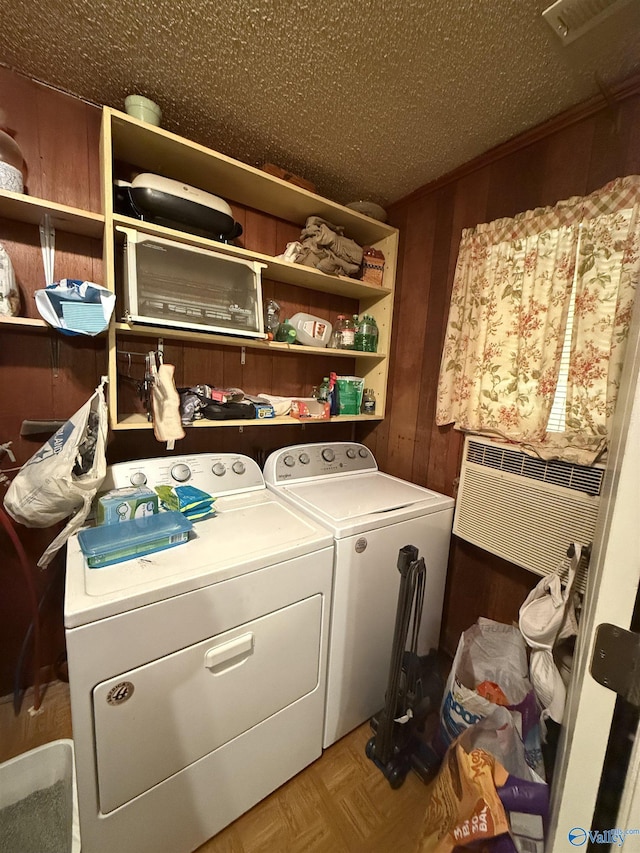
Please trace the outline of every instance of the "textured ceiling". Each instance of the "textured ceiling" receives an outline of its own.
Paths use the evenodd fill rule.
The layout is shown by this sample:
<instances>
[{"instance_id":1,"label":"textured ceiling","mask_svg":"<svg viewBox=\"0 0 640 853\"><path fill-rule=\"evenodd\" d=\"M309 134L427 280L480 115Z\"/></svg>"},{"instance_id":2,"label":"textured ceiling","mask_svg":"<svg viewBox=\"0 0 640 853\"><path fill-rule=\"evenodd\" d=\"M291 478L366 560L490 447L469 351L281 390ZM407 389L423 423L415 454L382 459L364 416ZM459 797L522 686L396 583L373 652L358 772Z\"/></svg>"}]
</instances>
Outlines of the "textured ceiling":
<instances>
[{"instance_id":1,"label":"textured ceiling","mask_svg":"<svg viewBox=\"0 0 640 853\"><path fill-rule=\"evenodd\" d=\"M548 0L243 0L52 0L44 4L1 0L0 63L92 102L122 109L126 94L144 93L163 108L163 127L251 164L272 161L314 182L320 193L341 202L364 198L388 204L501 142L583 100L640 69L640 0L635 0L565 48L540 16Z\"/></svg>"}]
</instances>

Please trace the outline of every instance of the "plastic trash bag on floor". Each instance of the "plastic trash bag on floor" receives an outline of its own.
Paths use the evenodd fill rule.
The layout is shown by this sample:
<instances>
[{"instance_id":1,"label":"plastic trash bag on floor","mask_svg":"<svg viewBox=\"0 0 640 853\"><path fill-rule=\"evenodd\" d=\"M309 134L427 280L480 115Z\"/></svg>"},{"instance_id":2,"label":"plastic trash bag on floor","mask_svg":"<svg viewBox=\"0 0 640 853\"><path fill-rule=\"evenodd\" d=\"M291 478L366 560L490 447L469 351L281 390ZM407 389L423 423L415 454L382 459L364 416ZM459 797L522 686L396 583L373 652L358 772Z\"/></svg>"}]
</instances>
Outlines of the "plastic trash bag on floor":
<instances>
[{"instance_id":1,"label":"plastic trash bag on floor","mask_svg":"<svg viewBox=\"0 0 640 853\"><path fill-rule=\"evenodd\" d=\"M416 853L451 853L455 851L469 849L486 853L543 853L549 806L548 786L527 764L522 743L513 717L506 708L497 706L490 716L466 729L450 747L438 775L430 787L426 813Z\"/></svg>"},{"instance_id":2,"label":"plastic trash bag on floor","mask_svg":"<svg viewBox=\"0 0 640 853\"><path fill-rule=\"evenodd\" d=\"M528 674L529 670L526 646L518 628L481 617L477 623L461 635L446 687L440 713L440 725L431 743L435 762L442 759L450 745L465 729L492 714L497 705L504 705L520 722L528 764L544 779L544 772L540 735L539 708Z\"/></svg>"},{"instance_id":3,"label":"plastic trash bag on floor","mask_svg":"<svg viewBox=\"0 0 640 853\"><path fill-rule=\"evenodd\" d=\"M106 476L105 454L107 431L107 408L102 384L88 400L22 467L12 482L5 496L4 507L14 520L28 527L46 528L72 515L70 521L44 552L38 563L42 567L46 566L66 541L84 522L90 510L92 501Z\"/></svg>"}]
</instances>

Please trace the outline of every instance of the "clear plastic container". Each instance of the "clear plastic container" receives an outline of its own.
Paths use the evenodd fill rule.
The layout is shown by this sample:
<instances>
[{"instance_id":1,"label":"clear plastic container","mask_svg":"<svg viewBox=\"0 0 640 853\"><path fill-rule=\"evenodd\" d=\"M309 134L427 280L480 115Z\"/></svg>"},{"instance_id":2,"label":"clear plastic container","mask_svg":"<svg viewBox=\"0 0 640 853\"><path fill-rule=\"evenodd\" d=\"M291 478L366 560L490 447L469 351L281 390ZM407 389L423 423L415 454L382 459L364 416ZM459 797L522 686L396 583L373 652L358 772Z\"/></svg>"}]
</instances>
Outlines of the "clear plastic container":
<instances>
[{"instance_id":1,"label":"clear plastic container","mask_svg":"<svg viewBox=\"0 0 640 853\"><path fill-rule=\"evenodd\" d=\"M192 522L180 512L168 511L114 524L110 524L81 530L78 535L79 544L86 558L89 568L101 568L136 557L173 547L187 541L189 532L193 527Z\"/></svg>"},{"instance_id":2,"label":"clear plastic container","mask_svg":"<svg viewBox=\"0 0 640 853\"><path fill-rule=\"evenodd\" d=\"M329 348L338 349L342 348L342 331L344 326L344 322L347 317L343 314L339 314L336 319L328 346Z\"/></svg>"},{"instance_id":3,"label":"clear plastic container","mask_svg":"<svg viewBox=\"0 0 640 853\"><path fill-rule=\"evenodd\" d=\"M299 312L293 315L289 321L296 331L298 342L304 345L322 347L326 346L329 342L332 332L332 324L320 317L311 314Z\"/></svg>"},{"instance_id":4,"label":"clear plastic container","mask_svg":"<svg viewBox=\"0 0 640 853\"><path fill-rule=\"evenodd\" d=\"M342 325L341 336L340 349L355 350L356 323L354 318L350 317L345 317Z\"/></svg>"},{"instance_id":5,"label":"clear plastic container","mask_svg":"<svg viewBox=\"0 0 640 853\"><path fill-rule=\"evenodd\" d=\"M368 315L363 315L359 321L355 337L355 349L364 352L371 352L375 353L377 351L378 337L378 328L375 319Z\"/></svg>"}]
</instances>

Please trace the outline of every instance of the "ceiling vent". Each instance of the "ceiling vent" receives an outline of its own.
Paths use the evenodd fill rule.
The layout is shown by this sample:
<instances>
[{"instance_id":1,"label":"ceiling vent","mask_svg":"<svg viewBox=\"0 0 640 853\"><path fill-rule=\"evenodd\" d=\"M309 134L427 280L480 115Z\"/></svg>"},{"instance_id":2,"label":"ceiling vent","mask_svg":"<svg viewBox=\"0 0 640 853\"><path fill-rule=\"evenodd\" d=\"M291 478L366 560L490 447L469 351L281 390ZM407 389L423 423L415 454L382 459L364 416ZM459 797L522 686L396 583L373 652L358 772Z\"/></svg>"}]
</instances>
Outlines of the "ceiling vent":
<instances>
[{"instance_id":1,"label":"ceiling vent","mask_svg":"<svg viewBox=\"0 0 640 853\"><path fill-rule=\"evenodd\" d=\"M620 8L628 4L632 0L559 0L542 12L543 17L565 45L570 43L600 23Z\"/></svg>"}]
</instances>

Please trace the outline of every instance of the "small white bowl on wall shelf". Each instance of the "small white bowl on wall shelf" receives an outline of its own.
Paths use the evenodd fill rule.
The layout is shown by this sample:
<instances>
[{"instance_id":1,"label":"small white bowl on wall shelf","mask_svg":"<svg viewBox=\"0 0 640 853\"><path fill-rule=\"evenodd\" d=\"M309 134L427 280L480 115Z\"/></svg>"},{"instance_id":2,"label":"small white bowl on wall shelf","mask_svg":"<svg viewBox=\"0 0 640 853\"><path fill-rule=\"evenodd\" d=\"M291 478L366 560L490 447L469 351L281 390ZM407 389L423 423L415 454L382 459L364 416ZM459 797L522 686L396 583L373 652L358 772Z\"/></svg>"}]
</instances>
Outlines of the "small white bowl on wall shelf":
<instances>
[{"instance_id":1,"label":"small white bowl on wall shelf","mask_svg":"<svg viewBox=\"0 0 640 853\"><path fill-rule=\"evenodd\" d=\"M159 126L162 117L162 113L160 107L150 99L144 96L136 94L132 94L125 98L125 109L127 114L131 116L154 126Z\"/></svg>"},{"instance_id":2,"label":"small white bowl on wall shelf","mask_svg":"<svg viewBox=\"0 0 640 853\"><path fill-rule=\"evenodd\" d=\"M373 202L362 200L349 203L345 206L353 210L383 223L387 221L387 213L381 206Z\"/></svg>"}]
</instances>

